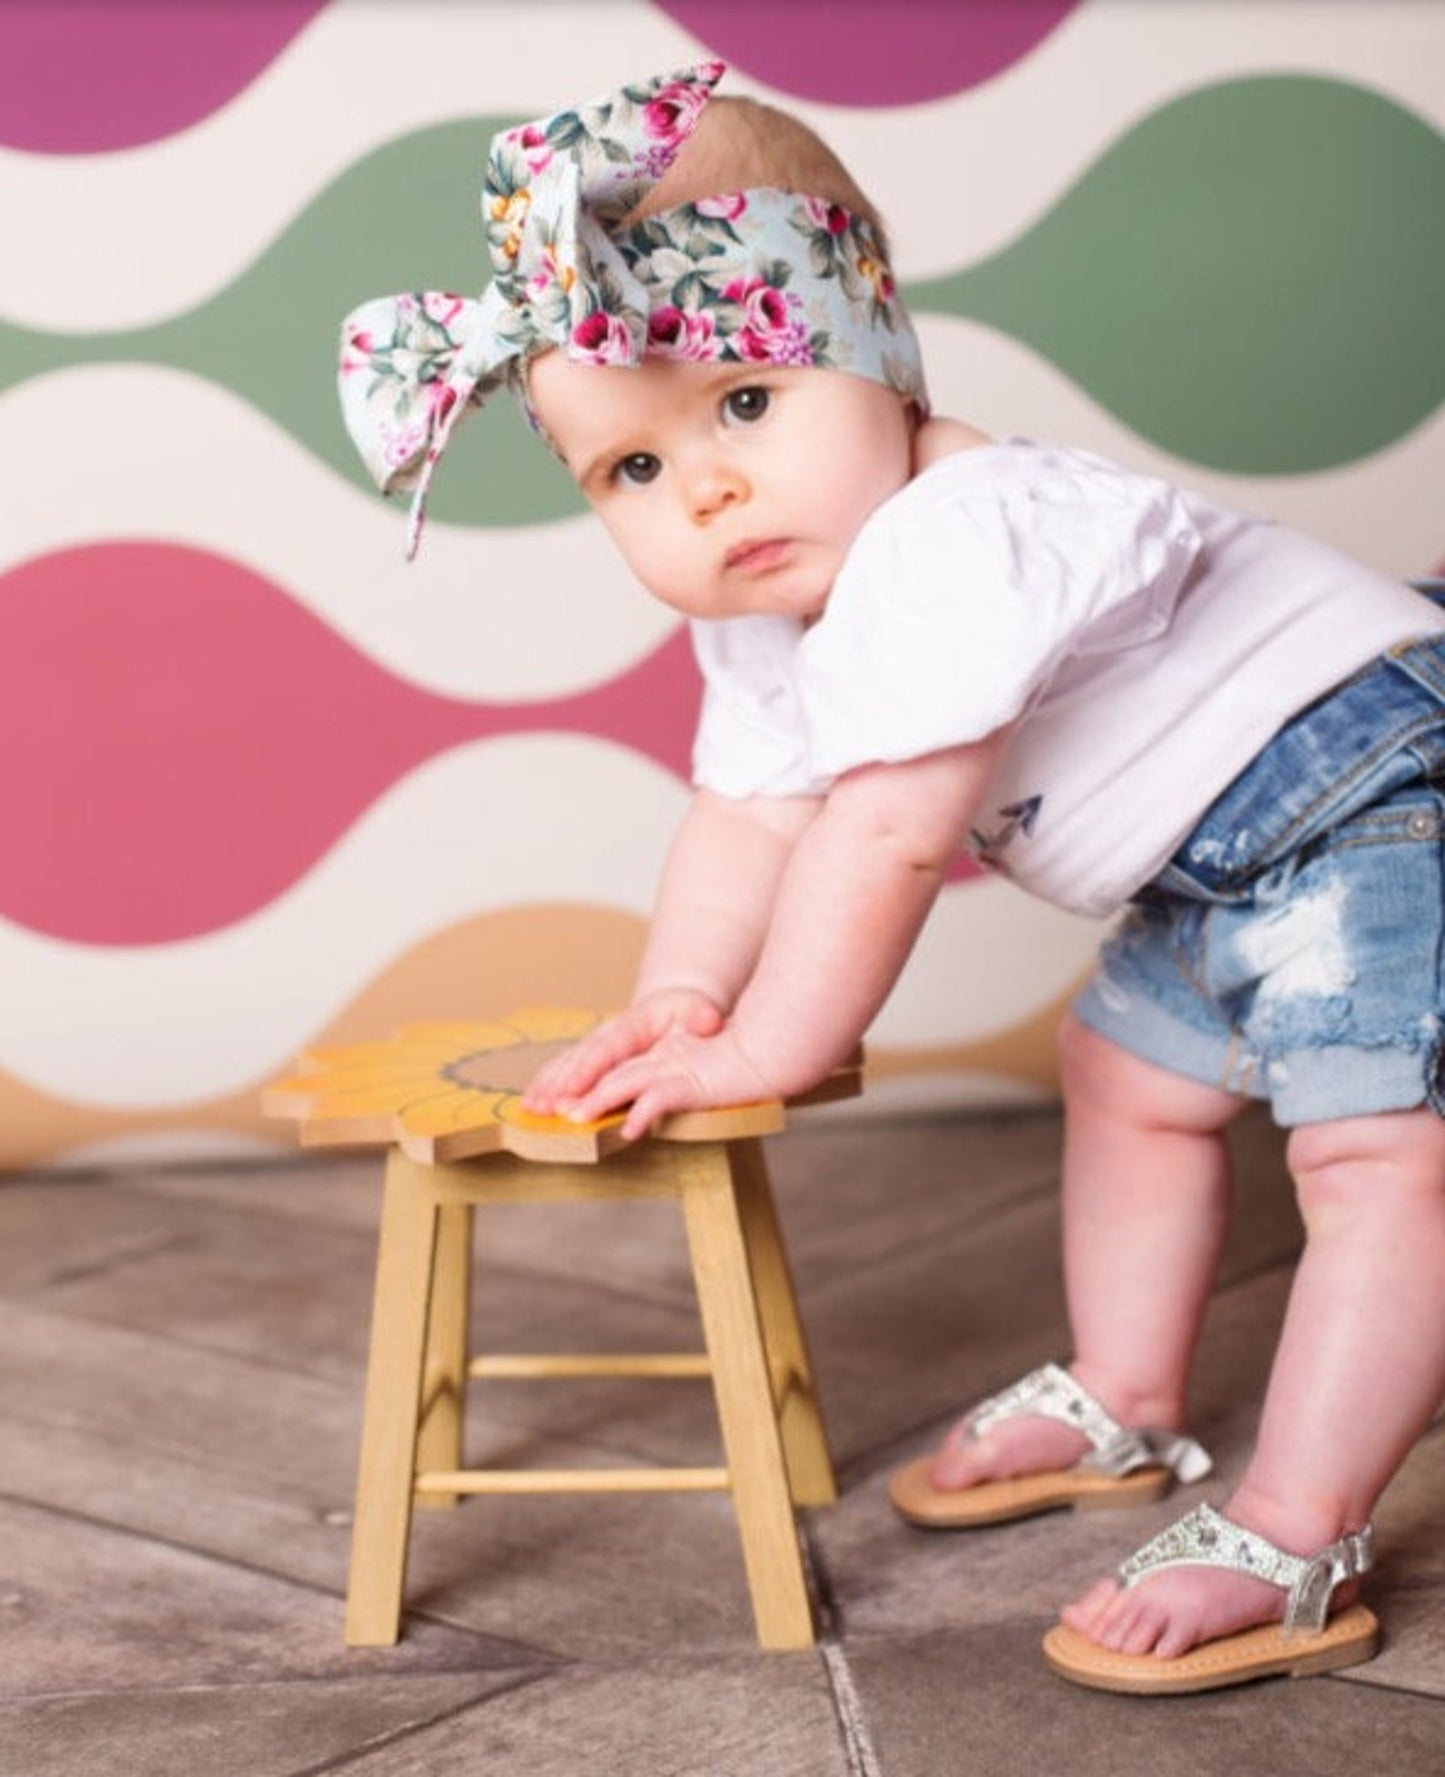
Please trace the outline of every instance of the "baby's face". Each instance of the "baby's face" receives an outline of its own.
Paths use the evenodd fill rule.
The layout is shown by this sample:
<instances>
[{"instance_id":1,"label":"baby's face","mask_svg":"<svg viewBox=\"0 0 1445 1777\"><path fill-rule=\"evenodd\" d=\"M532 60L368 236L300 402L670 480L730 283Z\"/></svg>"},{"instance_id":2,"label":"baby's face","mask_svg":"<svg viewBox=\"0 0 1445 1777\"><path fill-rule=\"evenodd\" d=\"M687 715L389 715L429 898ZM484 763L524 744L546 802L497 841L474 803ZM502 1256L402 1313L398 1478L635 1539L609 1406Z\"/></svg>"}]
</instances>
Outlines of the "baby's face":
<instances>
[{"instance_id":1,"label":"baby's face","mask_svg":"<svg viewBox=\"0 0 1445 1777\"><path fill-rule=\"evenodd\" d=\"M911 424L902 398L879 384L832 370L649 360L634 369L576 364L554 350L531 365L528 393L539 418L638 579L655 597L688 616L711 618L777 613L809 620L821 613L846 553L866 517L910 479Z\"/></svg>"}]
</instances>

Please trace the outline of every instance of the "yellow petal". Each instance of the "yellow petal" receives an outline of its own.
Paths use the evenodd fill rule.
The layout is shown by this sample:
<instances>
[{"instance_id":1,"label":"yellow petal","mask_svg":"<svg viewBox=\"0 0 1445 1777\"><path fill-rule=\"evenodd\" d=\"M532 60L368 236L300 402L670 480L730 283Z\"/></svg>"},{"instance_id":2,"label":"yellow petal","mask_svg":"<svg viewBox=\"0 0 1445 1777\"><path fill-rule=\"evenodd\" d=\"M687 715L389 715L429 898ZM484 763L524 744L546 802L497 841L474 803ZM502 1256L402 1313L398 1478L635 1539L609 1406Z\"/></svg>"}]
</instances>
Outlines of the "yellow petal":
<instances>
[{"instance_id":1,"label":"yellow petal","mask_svg":"<svg viewBox=\"0 0 1445 1777\"><path fill-rule=\"evenodd\" d=\"M429 1021L405 1024L400 1028L394 1041L397 1046L409 1048L415 1045L437 1044L445 1047L454 1055L485 1049L511 1046L521 1040L509 1022L489 1021Z\"/></svg>"},{"instance_id":2,"label":"yellow petal","mask_svg":"<svg viewBox=\"0 0 1445 1777\"><path fill-rule=\"evenodd\" d=\"M595 1011L571 1008L540 1007L522 1009L509 1014L506 1023L528 1040L535 1042L553 1042L573 1040L585 1034L597 1025L599 1017Z\"/></svg>"},{"instance_id":3,"label":"yellow petal","mask_svg":"<svg viewBox=\"0 0 1445 1777\"><path fill-rule=\"evenodd\" d=\"M499 1095L454 1089L449 1092L408 1106L399 1114L399 1126L407 1135L427 1137L491 1125L496 1121L494 1113Z\"/></svg>"}]
</instances>

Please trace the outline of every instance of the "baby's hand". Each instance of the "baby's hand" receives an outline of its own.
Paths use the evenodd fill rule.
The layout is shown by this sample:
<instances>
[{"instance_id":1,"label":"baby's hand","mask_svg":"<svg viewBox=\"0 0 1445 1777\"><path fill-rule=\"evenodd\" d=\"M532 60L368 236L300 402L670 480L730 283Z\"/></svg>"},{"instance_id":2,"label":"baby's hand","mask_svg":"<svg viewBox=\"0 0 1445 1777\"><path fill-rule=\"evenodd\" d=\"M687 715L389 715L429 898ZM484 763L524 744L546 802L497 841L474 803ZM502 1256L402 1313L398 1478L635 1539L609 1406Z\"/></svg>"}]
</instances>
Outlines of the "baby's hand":
<instances>
[{"instance_id":1,"label":"baby's hand","mask_svg":"<svg viewBox=\"0 0 1445 1777\"><path fill-rule=\"evenodd\" d=\"M679 1111L717 1108L775 1098L779 1096L743 1051L729 1026L707 1036L674 1025L644 1051L619 1062L602 1076L592 1090L567 1105L567 1114L585 1122L600 1118L626 1104L631 1106L620 1131L625 1140L639 1139L661 1117Z\"/></svg>"},{"instance_id":2,"label":"baby's hand","mask_svg":"<svg viewBox=\"0 0 1445 1777\"><path fill-rule=\"evenodd\" d=\"M646 1052L673 1030L709 1036L723 1025L723 1013L700 990L674 989L652 994L603 1024L540 1069L521 1097L523 1108L535 1114L579 1116L578 1103L605 1075L630 1058Z\"/></svg>"}]
</instances>

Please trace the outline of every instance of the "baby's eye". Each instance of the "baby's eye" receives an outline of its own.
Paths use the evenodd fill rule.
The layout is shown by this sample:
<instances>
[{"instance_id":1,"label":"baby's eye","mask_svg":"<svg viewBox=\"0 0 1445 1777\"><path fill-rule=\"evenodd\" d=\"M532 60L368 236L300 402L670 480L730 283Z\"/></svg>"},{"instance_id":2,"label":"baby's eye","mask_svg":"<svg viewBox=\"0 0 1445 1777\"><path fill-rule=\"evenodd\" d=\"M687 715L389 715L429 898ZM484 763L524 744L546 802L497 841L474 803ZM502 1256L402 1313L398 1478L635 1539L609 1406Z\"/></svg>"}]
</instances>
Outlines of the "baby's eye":
<instances>
[{"instance_id":1,"label":"baby's eye","mask_svg":"<svg viewBox=\"0 0 1445 1777\"><path fill-rule=\"evenodd\" d=\"M652 453L644 452L634 452L620 459L614 467L613 476L616 481L629 485L641 486L652 482L660 472L662 465L659 457Z\"/></svg>"},{"instance_id":2,"label":"baby's eye","mask_svg":"<svg viewBox=\"0 0 1445 1777\"><path fill-rule=\"evenodd\" d=\"M757 386L747 385L730 390L724 398L723 405L726 417L732 421L748 424L755 422L763 417L769 407L771 398L768 390Z\"/></svg>"}]
</instances>

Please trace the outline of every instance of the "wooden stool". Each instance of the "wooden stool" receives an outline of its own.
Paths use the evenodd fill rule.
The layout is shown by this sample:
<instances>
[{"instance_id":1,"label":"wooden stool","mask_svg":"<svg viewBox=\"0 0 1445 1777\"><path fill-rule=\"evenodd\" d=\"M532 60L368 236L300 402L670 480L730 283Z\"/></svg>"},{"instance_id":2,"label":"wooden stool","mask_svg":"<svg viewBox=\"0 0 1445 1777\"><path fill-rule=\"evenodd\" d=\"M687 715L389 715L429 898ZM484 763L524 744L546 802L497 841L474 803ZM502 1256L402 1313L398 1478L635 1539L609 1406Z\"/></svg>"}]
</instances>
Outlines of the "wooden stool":
<instances>
[{"instance_id":1,"label":"wooden stool","mask_svg":"<svg viewBox=\"0 0 1445 1777\"><path fill-rule=\"evenodd\" d=\"M581 1126L527 1116L516 1095L545 1057L595 1022L593 1014L545 1010L515 1014L502 1025L409 1026L391 1043L312 1052L307 1072L268 1091L267 1110L299 1119L305 1144L394 1141L386 1166L346 1616L346 1641L353 1646L391 1645L399 1633L413 1503L454 1504L465 1494L727 1490L732 1492L759 1641L768 1649L810 1646L815 1634L793 1508L833 1501L837 1489L759 1137L784 1125L777 1102L673 1117L640 1144L619 1145L616 1118ZM474 1209L489 1202L676 1198L684 1220L707 1353L472 1356L467 1339ZM559 1376L712 1377L726 1461L723 1468L467 1469L461 1466L467 1380ZM820 1098L857 1092L856 1070L837 1074ZM390 1099L379 1082L392 1059Z\"/></svg>"}]
</instances>

